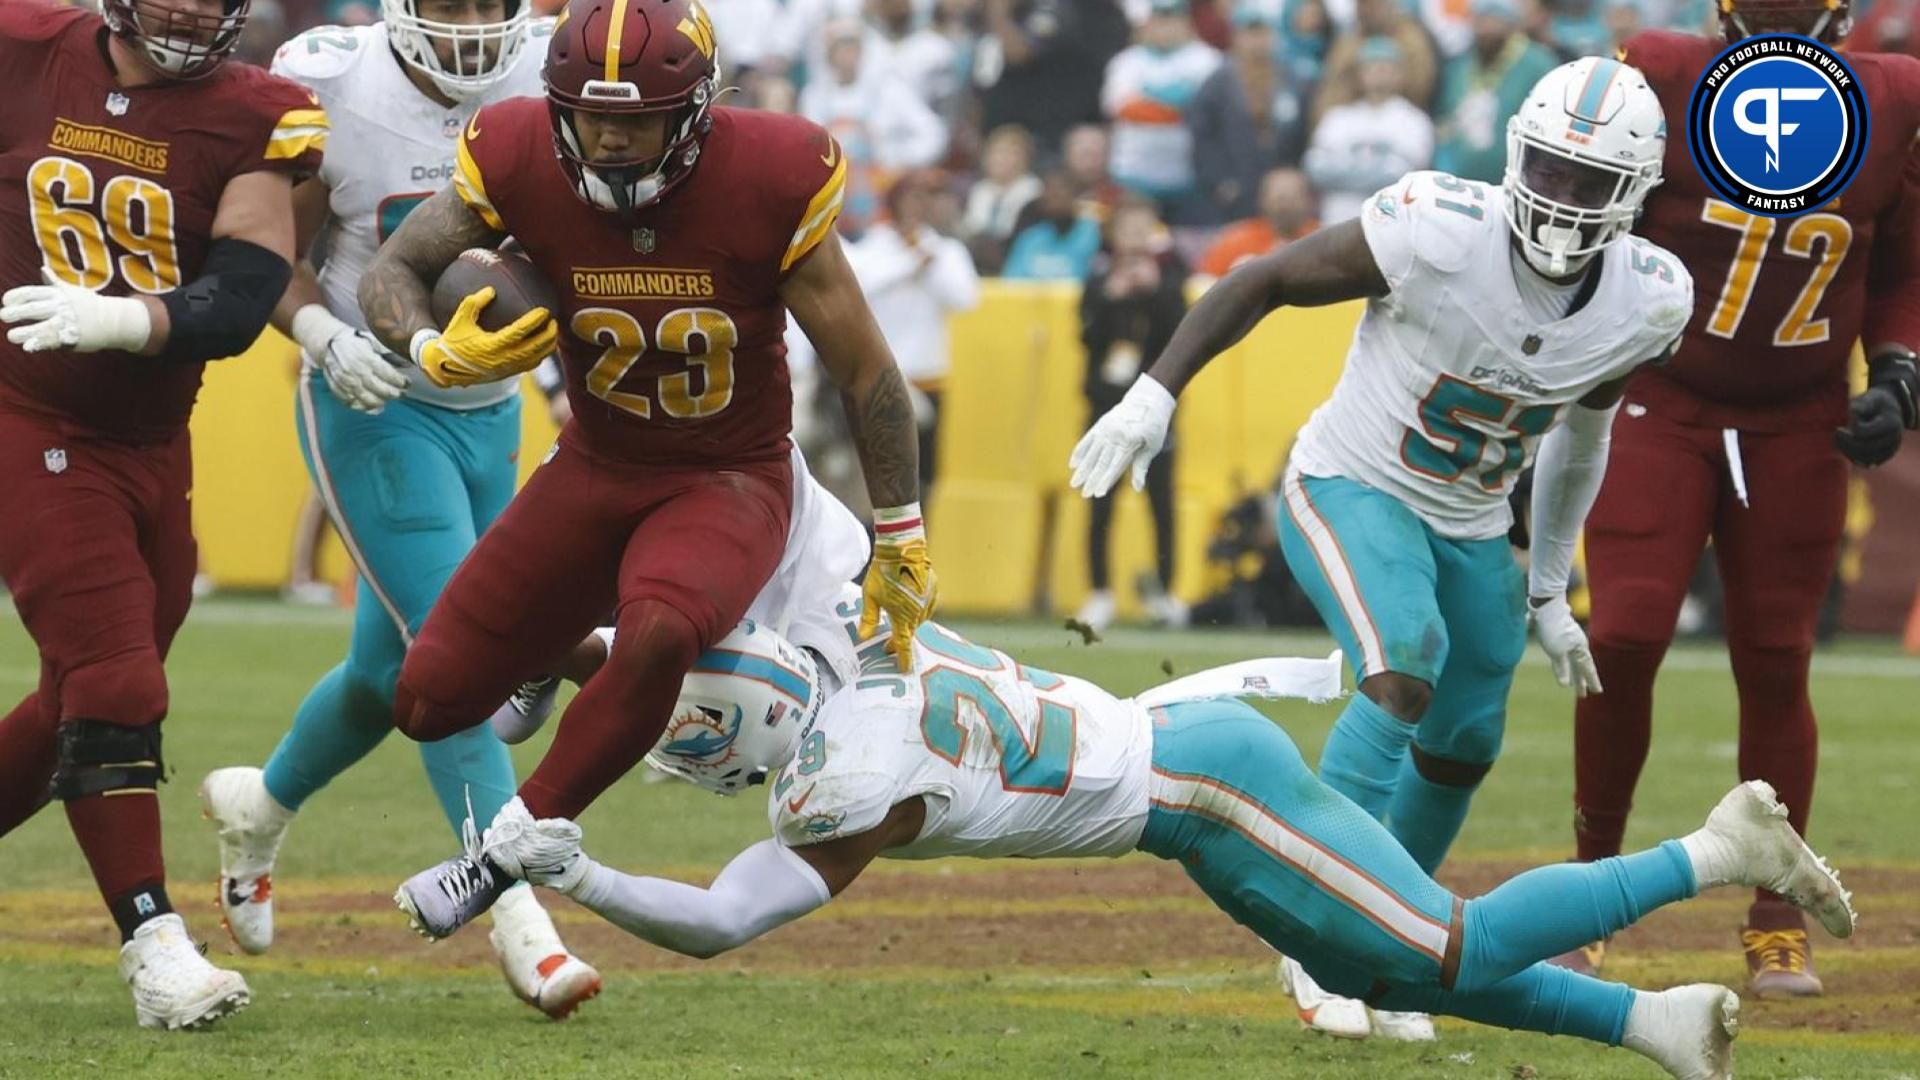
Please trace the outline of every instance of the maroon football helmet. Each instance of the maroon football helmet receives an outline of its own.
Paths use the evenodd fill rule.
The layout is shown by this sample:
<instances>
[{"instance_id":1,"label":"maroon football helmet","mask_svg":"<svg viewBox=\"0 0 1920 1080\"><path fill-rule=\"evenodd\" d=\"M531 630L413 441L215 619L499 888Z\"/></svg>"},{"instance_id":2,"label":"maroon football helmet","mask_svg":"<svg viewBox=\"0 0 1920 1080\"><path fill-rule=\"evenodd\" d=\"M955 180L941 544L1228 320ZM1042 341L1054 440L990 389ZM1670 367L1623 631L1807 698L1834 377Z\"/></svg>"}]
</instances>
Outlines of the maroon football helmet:
<instances>
[{"instance_id":1,"label":"maroon football helmet","mask_svg":"<svg viewBox=\"0 0 1920 1080\"><path fill-rule=\"evenodd\" d=\"M1850 0L1718 0L1723 35L1729 43L1760 34L1780 33L1797 34L1814 38L1828 44L1836 44L1851 31Z\"/></svg>"},{"instance_id":2,"label":"maroon football helmet","mask_svg":"<svg viewBox=\"0 0 1920 1080\"><path fill-rule=\"evenodd\" d=\"M250 9L251 0L224 0L220 16L174 10L153 0L103 0L101 7L103 17L113 33L130 42L151 65L173 79L192 80L212 73L237 45Z\"/></svg>"},{"instance_id":3,"label":"maroon football helmet","mask_svg":"<svg viewBox=\"0 0 1920 1080\"><path fill-rule=\"evenodd\" d=\"M659 200L691 174L711 124L709 111L719 90L719 62L710 19L698 0L570 0L556 22L543 71L557 155L578 196L593 206L625 215ZM665 146L645 157L610 160L588 160L575 122L579 112L609 116L666 115Z\"/></svg>"}]
</instances>

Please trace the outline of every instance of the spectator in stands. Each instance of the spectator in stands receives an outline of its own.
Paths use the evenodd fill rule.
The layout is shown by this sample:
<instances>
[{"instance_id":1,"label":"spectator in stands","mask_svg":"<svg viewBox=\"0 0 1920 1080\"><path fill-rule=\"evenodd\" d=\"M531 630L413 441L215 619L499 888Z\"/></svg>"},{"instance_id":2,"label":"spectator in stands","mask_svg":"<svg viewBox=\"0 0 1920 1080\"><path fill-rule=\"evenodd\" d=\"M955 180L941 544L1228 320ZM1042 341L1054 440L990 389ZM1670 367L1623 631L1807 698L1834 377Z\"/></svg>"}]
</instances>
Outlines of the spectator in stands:
<instances>
[{"instance_id":1,"label":"spectator in stands","mask_svg":"<svg viewBox=\"0 0 1920 1080\"><path fill-rule=\"evenodd\" d=\"M945 117L953 97L959 88L954 67L954 44L918 17L914 0L867 0L869 30L866 41L866 62L895 74L940 116Z\"/></svg>"},{"instance_id":2,"label":"spectator in stands","mask_svg":"<svg viewBox=\"0 0 1920 1080\"><path fill-rule=\"evenodd\" d=\"M998 272L1022 211L1041 192L1041 182L1032 170L1032 140L1025 130L1008 124L993 131L987 138L982 160L982 174L969 190L959 231L981 269L989 273Z\"/></svg>"},{"instance_id":3,"label":"spectator in stands","mask_svg":"<svg viewBox=\"0 0 1920 1080\"><path fill-rule=\"evenodd\" d=\"M1077 206L1074 191L1064 170L1051 170L1044 176L1042 191L1026 211L1031 222L1017 231L1001 274L1009 279L1085 280L1101 244L1100 220Z\"/></svg>"},{"instance_id":4,"label":"spectator in stands","mask_svg":"<svg viewBox=\"0 0 1920 1080\"><path fill-rule=\"evenodd\" d=\"M1463 177L1493 184L1500 183L1505 171L1507 124L1537 80L1560 63L1554 53L1522 32L1519 12L1512 0L1474 0L1474 38L1472 48L1448 63L1435 111L1438 127L1434 168Z\"/></svg>"},{"instance_id":5,"label":"spectator in stands","mask_svg":"<svg viewBox=\"0 0 1920 1080\"><path fill-rule=\"evenodd\" d=\"M1602 16L1607 28L1613 53L1601 55L1615 55L1624 46L1626 41L1642 28L1643 12L1635 0L1608 0Z\"/></svg>"},{"instance_id":6,"label":"spectator in stands","mask_svg":"<svg viewBox=\"0 0 1920 1080\"><path fill-rule=\"evenodd\" d=\"M1186 310L1186 270L1172 250L1152 202L1138 197L1123 199L1108 219L1107 250L1100 255L1085 283L1080 308L1082 341L1086 355L1084 386L1091 417L1098 417L1119 403L1145 366L1165 348ZM1171 440L1147 473L1147 490L1156 534L1156 589L1147 599L1154 622L1179 627L1188 621L1185 606L1171 594L1175 549L1174 495L1175 449ZM1077 617L1097 630L1111 624L1116 607L1110 584L1109 549L1113 503L1117 493L1091 501L1088 541L1089 573L1093 589Z\"/></svg>"},{"instance_id":7,"label":"spectator in stands","mask_svg":"<svg viewBox=\"0 0 1920 1080\"><path fill-rule=\"evenodd\" d=\"M988 130L1010 122L1027 128L1040 146L1056 146L1071 126L1100 119L1100 86L1109 60L1127 44L1130 29L1115 0L985 0L987 35L981 42L974 71L975 84L984 89L984 124Z\"/></svg>"},{"instance_id":8,"label":"spectator in stands","mask_svg":"<svg viewBox=\"0 0 1920 1080\"><path fill-rule=\"evenodd\" d=\"M1193 217L1194 172L1191 134L1184 122L1185 114L1202 84L1222 63L1221 53L1195 37L1185 0L1151 0L1150 12L1133 45L1116 54L1107 67L1101 95L1102 108L1111 122L1110 173L1121 188L1153 198L1172 209L1174 220L1184 223Z\"/></svg>"},{"instance_id":9,"label":"spectator in stands","mask_svg":"<svg viewBox=\"0 0 1920 1080\"><path fill-rule=\"evenodd\" d=\"M1612 55L1613 45L1612 36L1606 24L1602 0L1544 0L1542 9L1545 14L1547 40L1561 58L1567 60L1593 55Z\"/></svg>"},{"instance_id":10,"label":"spectator in stands","mask_svg":"<svg viewBox=\"0 0 1920 1080\"><path fill-rule=\"evenodd\" d=\"M1316 87L1320 81L1333 36L1333 29L1323 0L1283 0L1282 23L1286 31L1280 35L1279 48L1283 64L1296 76L1303 87Z\"/></svg>"},{"instance_id":11,"label":"spectator in stands","mask_svg":"<svg viewBox=\"0 0 1920 1080\"><path fill-rule=\"evenodd\" d=\"M714 25L715 39L724 44L725 75L745 87L759 74L778 75L784 73L788 62L781 45L785 9L779 0L715 0L705 6Z\"/></svg>"},{"instance_id":12,"label":"spectator in stands","mask_svg":"<svg viewBox=\"0 0 1920 1080\"><path fill-rule=\"evenodd\" d=\"M1198 262L1198 272L1213 277L1223 276L1242 261L1265 254L1317 229L1317 198L1306 175L1296 168L1277 168L1267 173L1259 184L1258 203L1259 215L1237 222L1225 229Z\"/></svg>"},{"instance_id":13,"label":"spectator in stands","mask_svg":"<svg viewBox=\"0 0 1920 1080\"><path fill-rule=\"evenodd\" d=\"M1372 37L1357 50L1362 99L1331 109L1316 127L1306 159L1306 171L1321 196L1321 221L1329 225L1357 217L1365 199L1410 171L1427 168L1433 154L1433 125L1428 115L1402 95L1404 54L1394 39Z\"/></svg>"},{"instance_id":14,"label":"spectator in stands","mask_svg":"<svg viewBox=\"0 0 1920 1080\"><path fill-rule=\"evenodd\" d=\"M1084 211L1103 221L1108 209L1117 203L1122 193L1109 174L1110 140L1107 130L1096 122L1076 126L1068 131L1061 146L1061 159L1074 196Z\"/></svg>"},{"instance_id":15,"label":"spectator in stands","mask_svg":"<svg viewBox=\"0 0 1920 1080\"><path fill-rule=\"evenodd\" d=\"M1448 62L1468 51L1474 40L1474 6L1470 0L1416 0L1418 17L1432 38L1443 74Z\"/></svg>"},{"instance_id":16,"label":"spectator in stands","mask_svg":"<svg viewBox=\"0 0 1920 1080\"><path fill-rule=\"evenodd\" d=\"M831 131L847 156L848 172L842 212L842 230L853 236L873 220L879 196L898 172L937 164L946 148L946 126L917 93L892 71L864 65L865 27L857 22L839 21L828 25L827 70L808 80L798 101L800 113Z\"/></svg>"},{"instance_id":17,"label":"spectator in stands","mask_svg":"<svg viewBox=\"0 0 1920 1080\"><path fill-rule=\"evenodd\" d=\"M1421 25L1400 6L1399 0L1358 0L1356 26L1341 35L1329 49L1311 114L1316 124L1333 108L1357 101L1363 94L1361 74L1363 43L1376 38L1387 38L1398 46L1402 71L1400 93L1415 106L1423 110L1431 103L1437 77L1437 63L1431 43Z\"/></svg>"},{"instance_id":18,"label":"spectator in stands","mask_svg":"<svg viewBox=\"0 0 1920 1080\"><path fill-rule=\"evenodd\" d=\"M1920 38L1915 35L1915 24L1920 21L1920 0L1876 0L1858 20L1847 42L1851 49L1872 52L1904 52L1920 56Z\"/></svg>"},{"instance_id":19,"label":"spectator in stands","mask_svg":"<svg viewBox=\"0 0 1920 1080\"><path fill-rule=\"evenodd\" d=\"M945 179L928 172L914 172L903 175L886 193L887 218L871 227L859 241L849 245L846 253L882 333L916 396L916 413L920 423L920 475L923 500L935 477L940 390L948 369L948 320L951 314L977 306L980 284L970 255L960 240L939 234L927 222L932 200Z\"/></svg>"},{"instance_id":20,"label":"spectator in stands","mask_svg":"<svg viewBox=\"0 0 1920 1080\"><path fill-rule=\"evenodd\" d=\"M1186 117L1192 136L1195 179L1206 202L1206 224L1217 224L1253 216L1260 178L1275 167L1297 165L1305 148L1306 96L1283 64L1276 44L1277 10L1248 0L1242 0L1233 13L1234 30L1228 60L1201 87Z\"/></svg>"}]
</instances>

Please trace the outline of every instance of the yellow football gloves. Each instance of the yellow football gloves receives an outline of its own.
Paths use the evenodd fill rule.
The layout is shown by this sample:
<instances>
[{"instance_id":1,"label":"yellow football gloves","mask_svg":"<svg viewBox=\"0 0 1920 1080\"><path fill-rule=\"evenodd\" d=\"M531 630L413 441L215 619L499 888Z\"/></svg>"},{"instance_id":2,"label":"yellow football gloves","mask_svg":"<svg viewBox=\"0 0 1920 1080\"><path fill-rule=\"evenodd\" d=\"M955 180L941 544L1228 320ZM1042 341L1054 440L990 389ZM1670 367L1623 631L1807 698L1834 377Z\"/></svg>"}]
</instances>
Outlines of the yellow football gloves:
<instances>
[{"instance_id":1,"label":"yellow football gloves","mask_svg":"<svg viewBox=\"0 0 1920 1080\"><path fill-rule=\"evenodd\" d=\"M932 615L937 605L937 578L930 561L918 505L893 510L876 511L878 537L875 544L873 558L863 582L863 605L858 631L864 640L877 632L880 614L885 611L891 625L886 651L895 657L901 671L913 671L912 650L915 630Z\"/></svg>"},{"instance_id":2,"label":"yellow football gloves","mask_svg":"<svg viewBox=\"0 0 1920 1080\"><path fill-rule=\"evenodd\" d=\"M488 331L479 326L479 314L496 295L492 286L482 288L464 299L443 332L421 331L412 342L413 359L433 384L444 388L469 386L502 380L533 369L558 347L559 327L548 308L534 308L500 331Z\"/></svg>"}]
</instances>

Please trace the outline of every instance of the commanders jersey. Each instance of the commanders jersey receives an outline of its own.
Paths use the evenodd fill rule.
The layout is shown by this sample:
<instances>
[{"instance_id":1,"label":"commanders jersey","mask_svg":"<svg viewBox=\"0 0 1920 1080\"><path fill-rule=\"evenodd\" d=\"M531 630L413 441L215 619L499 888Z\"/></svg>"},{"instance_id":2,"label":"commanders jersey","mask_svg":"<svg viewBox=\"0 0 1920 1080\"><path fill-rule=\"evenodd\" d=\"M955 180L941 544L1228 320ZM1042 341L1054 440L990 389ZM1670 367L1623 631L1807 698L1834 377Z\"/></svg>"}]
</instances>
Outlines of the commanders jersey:
<instances>
[{"instance_id":1,"label":"commanders jersey","mask_svg":"<svg viewBox=\"0 0 1920 1080\"><path fill-rule=\"evenodd\" d=\"M1846 59L1860 81L1870 110L1869 145L1858 172L1838 199L1812 212L1776 219L1750 215L1719 198L1699 175L1683 137L1692 89L1725 43L1698 36L1651 30L1628 39L1623 58L1643 71L1662 102L1670 130L1663 184L1652 191L1636 231L1681 256L1700 284L1692 317L1671 363L1637 376L1630 390L1634 400L1675 419L1719 427L1772 431L1836 427L1846 422L1847 362L1857 339L1870 345L1894 341L1920 350L1920 266L1913 250L1920 226L1920 160L1915 153L1916 126L1920 126L1920 59L1900 54L1848 53Z\"/></svg>"},{"instance_id":2,"label":"commanders jersey","mask_svg":"<svg viewBox=\"0 0 1920 1080\"><path fill-rule=\"evenodd\" d=\"M796 116L718 107L693 173L659 201L627 218L591 207L578 197L555 155L547 102L522 98L491 104L476 114L459 139L454 185L462 200L489 225L516 238L559 295L562 361L575 417L562 437L592 453L623 462L728 464L777 459L787 453L792 407L783 336L787 320L779 286L829 235L838 216L846 182L846 158L822 128Z\"/></svg>"},{"instance_id":3,"label":"commanders jersey","mask_svg":"<svg viewBox=\"0 0 1920 1080\"><path fill-rule=\"evenodd\" d=\"M527 28L530 39L506 74L483 94L446 108L415 87L388 40L385 23L354 27L323 26L288 40L273 57L273 72L307 87L317 96L331 123L332 143L318 174L329 190L330 218L324 238L326 257L318 276L328 310L352 327L367 328L356 295L359 280L377 250L412 209L453 180L458 137L476 111L488 102L545 93L540 73L554 20L538 19ZM461 388L438 388L410 365L408 397L445 407L468 409L494 404L519 392L517 379Z\"/></svg>"},{"instance_id":4,"label":"commanders jersey","mask_svg":"<svg viewBox=\"0 0 1920 1080\"><path fill-rule=\"evenodd\" d=\"M327 132L325 114L307 90L231 59L203 78L124 88L117 83L107 55L107 27L98 15L37 0L0 2L0 71L7 73L7 104L0 111L0 290L41 282L43 265L65 282L117 296L165 294L197 278L210 243L212 223L229 180L250 172L312 173L319 166ZM62 350L29 354L0 335L0 408L32 411L93 435L130 441L165 441L179 434L188 421L205 365L115 352L77 354Z\"/></svg>"},{"instance_id":5,"label":"commanders jersey","mask_svg":"<svg viewBox=\"0 0 1920 1080\"><path fill-rule=\"evenodd\" d=\"M1691 277L1678 260L1649 241L1628 235L1603 249L1589 300L1570 315L1548 323L1528 315L1514 275L1532 272L1513 255L1501 188L1430 171L1413 173L1371 198L1360 216L1367 242L1391 292L1368 302L1333 394L1309 419L1294 448L1289 467L1307 476L1346 477L1398 498L1444 537L1473 540L1502 536L1512 524L1506 496L1545 435L1571 403L1669 351L1692 310Z\"/></svg>"},{"instance_id":6,"label":"commanders jersey","mask_svg":"<svg viewBox=\"0 0 1920 1080\"><path fill-rule=\"evenodd\" d=\"M865 646L866 664L859 678L827 701L770 789L769 815L777 838L791 847L869 831L898 803L917 796L926 799L926 823L915 842L883 852L888 858L1114 856L1134 850L1146 822L1152 735L1148 711L1082 680L1021 665L1003 653L974 644L931 622L916 632L913 673L901 674L883 650L884 636ZM848 637L857 641L858 596L850 596L840 607Z\"/></svg>"}]
</instances>

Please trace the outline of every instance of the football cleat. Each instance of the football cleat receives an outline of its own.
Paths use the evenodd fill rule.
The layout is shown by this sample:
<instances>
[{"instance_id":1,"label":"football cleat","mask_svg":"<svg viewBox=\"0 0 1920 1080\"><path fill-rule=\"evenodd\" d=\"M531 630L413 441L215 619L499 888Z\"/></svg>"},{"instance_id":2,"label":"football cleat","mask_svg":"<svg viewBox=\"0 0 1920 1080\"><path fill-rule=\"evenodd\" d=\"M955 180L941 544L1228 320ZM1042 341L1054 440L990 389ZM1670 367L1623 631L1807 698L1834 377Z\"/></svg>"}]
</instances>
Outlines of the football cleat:
<instances>
[{"instance_id":1,"label":"football cleat","mask_svg":"<svg viewBox=\"0 0 1920 1080\"><path fill-rule=\"evenodd\" d=\"M1368 1008L1373 1035L1393 1041L1410 1042L1433 1042L1437 1038L1430 1014L1418 1012L1379 1010Z\"/></svg>"},{"instance_id":2,"label":"football cleat","mask_svg":"<svg viewBox=\"0 0 1920 1080\"><path fill-rule=\"evenodd\" d=\"M250 994L244 978L237 972L220 969L208 962L188 935L180 915L171 913L148 919L120 949L119 972L132 990L138 1021L141 1027L174 1030L199 1028L237 1012L250 1004Z\"/></svg>"},{"instance_id":3,"label":"football cleat","mask_svg":"<svg viewBox=\"0 0 1920 1080\"><path fill-rule=\"evenodd\" d=\"M1763 999L1821 996L1824 992L1823 983L1815 971L1803 913L1787 904L1773 901L1758 901L1751 906L1741 937L1753 993Z\"/></svg>"},{"instance_id":4,"label":"football cleat","mask_svg":"<svg viewBox=\"0 0 1920 1080\"><path fill-rule=\"evenodd\" d=\"M1658 992L1636 991L1621 1044L1657 1062L1678 1080L1733 1080L1733 1042L1738 1033L1739 996L1722 986L1695 983Z\"/></svg>"},{"instance_id":5,"label":"football cleat","mask_svg":"<svg viewBox=\"0 0 1920 1080\"><path fill-rule=\"evenodd\" d=\"M266 790L261 769L250 767L229 767L211 771L199 787L204 816L215 824L218 831L220 866L218 901L226 928L237 945L248 954L261 954L271 946L273 938L271 874L280 844L294 813L279 804Z\"/></svg>"},{"instance_id":6,"label":"football cleat","mask_svg":"<svg viewBox=\"0 0 1920 1080\"><path fill-rule=\"evenodd\" d=\"M1583 975L1598 976L1603 966L1608 940L1603 938L1560 954L1547 960L1551 964Z\"/></svg>"},{"instance_id":7,"label":"football cleat","mask_svg":"<svg viewBox=\"0 0 1920 1080\"><path fill-rule=\"evenodd\" d=\"M1279 966L1278 977L1284 991L1294 999L1300 1020L1308 1028L1337 1038L1364 1039L1371 1035L1374 1029L1364 1002L1327 993L1290 957L1282 957Z\"/></svg>"},{"instance_id":8,"label":"football cleat","mask_svg":"<svg viewBox=\"0 0 1920 1080\"><path fill-rule=\"evenodd\" d=\"M431 941L444 939L485 913L514 882L507 875L494 871L483 858L463 853L408 878L394 894L395 904L406 914L413 929Z\"/></svg>"},{"instance_id":9,"label":"football cleat","mask_svg":"<svg viewBox=\"0 0 1920 1080\"><path fill-rule=\"evenodd\" d=\"M551 716L560 686L560 680L552 675L524 682L491 716L490 724L498 739L509 744L518 744L529 738L539 730Z\"/></svg>"},{"instance_id":10,"label":"football cleat","mask_svg":"<svg viewBox=\"0 0 1920 1080\"><path fill-rule=\"evenodd\" d=\"M1813 916L1836 938L1851 936L1856 920L1850 897L1836 872L1809 848L1789 824L1787 808L1778 801L1772 786L1756 779L1736 786L1712 811L1704 827L1681 841L1693 860L1701 889L1720 884L1738 884L1768 889Z\"/></svg>"},{"instance_id":11,"label":"football cleat","mask_svg":"<svg viewBox=\"0 0 1920 1080\"><path fill-rule=\"evenodd\" d=\"M564 1020L581 1005L599 994L602 987L601 977L593 967L569 953L562 942L547 912L540 906L529 888L510 889L493 909L494 927L489 936L507 982L517 997L556 1020Z\"/></svg>"}]
</instances>

